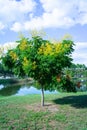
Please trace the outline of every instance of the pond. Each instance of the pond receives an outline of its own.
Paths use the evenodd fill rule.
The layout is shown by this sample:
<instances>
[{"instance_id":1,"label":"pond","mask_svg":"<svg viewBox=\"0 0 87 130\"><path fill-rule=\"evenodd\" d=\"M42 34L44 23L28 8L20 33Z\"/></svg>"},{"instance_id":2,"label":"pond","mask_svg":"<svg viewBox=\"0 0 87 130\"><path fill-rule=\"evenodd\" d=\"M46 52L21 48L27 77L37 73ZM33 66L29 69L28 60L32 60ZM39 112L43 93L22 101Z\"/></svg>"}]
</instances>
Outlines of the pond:
<instances>
[{"instance_id":1,"label":"pond","mask_svg":"<svg viewBox=\"0 0 87 130\"><path fill-rule=\"evenodd\" d=\"M1 84L0 87L0 95L3 96L11 96L15 95L13 96L18 95L19 96L31 94L41 94L41 90L39 90L32 85L30 84ZM51 92L47 90L46 92L45 90L45 94L54 94L58 93L56 90Z\"/></svg>"}]
</instances>

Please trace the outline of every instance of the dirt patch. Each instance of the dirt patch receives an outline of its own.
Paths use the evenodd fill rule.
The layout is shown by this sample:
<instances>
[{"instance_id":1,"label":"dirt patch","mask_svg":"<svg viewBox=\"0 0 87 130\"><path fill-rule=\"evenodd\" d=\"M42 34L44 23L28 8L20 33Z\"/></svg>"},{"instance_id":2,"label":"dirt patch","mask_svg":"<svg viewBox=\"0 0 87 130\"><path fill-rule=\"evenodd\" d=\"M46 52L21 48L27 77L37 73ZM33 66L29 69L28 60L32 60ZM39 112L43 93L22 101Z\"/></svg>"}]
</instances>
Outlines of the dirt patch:
<instances>
[{"instance_id":1,"label":"dirt patch","mask_svg":"<svg viewBox=\"0 0 87 130\"><path fill-rule=\"evenodd\" d=\"M58 111L59 111L58 106L58 105L50 103L46 103L43 107L39 104L36 104L24 106L24 108L28 110L32 110L37 112L42 111L48 111L54 113Z\"/></svg>"}]
</instances>

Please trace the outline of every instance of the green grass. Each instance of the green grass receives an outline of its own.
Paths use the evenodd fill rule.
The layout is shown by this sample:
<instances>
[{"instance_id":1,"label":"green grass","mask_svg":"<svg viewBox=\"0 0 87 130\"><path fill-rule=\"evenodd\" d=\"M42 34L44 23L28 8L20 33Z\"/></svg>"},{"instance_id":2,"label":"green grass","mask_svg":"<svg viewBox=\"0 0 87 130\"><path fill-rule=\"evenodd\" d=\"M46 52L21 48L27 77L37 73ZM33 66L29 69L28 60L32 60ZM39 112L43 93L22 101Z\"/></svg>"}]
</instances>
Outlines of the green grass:
<instances>
[{"instance_id":1,"label":"green grass","mask_svg":"<svg viewBox=\"0 0 87 130\"><path fill-rule=\"evenodd\" d=\"M40 106L40 95L36 95L20 96L14 96L4 97L0 96L0 130L87 130L87 92L82 92L78 93L71 93L53 94L45 95L45 106L43 107Z\"/></svg>"}]
</instances>

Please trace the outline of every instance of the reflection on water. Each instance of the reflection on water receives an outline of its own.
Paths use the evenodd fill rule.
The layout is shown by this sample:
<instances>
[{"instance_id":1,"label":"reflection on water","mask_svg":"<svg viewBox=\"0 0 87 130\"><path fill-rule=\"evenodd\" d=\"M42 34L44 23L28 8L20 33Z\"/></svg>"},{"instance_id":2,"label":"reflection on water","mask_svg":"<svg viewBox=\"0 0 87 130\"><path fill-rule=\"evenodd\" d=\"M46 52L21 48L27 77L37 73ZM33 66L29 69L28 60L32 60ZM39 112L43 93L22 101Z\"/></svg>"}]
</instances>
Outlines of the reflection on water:
<instances>
[{"instance_id":1,"label":"reflection on water","mask_svg":"<svg viewBox=\"0 0 87 130\"><path fill-rule=\"evenodd\" d=\"M0 91L3 87L4 89L4 85L1 84L0 87Z\"/></svg>"},{"instance_id":2,"label":"reflection on water","mask_svg":"<svg viewBox=\"0 0 87 130\"><path fill-rule=\"evenodd\" d=\"M0 87L0 95L5 96L18 95L18 96L22 95L33 94L40 94L41 92L42 91L35 88L35 87L29 84L25 85L25 84L20 85L18 84L13 85L15 84L5 85L1 84ZM46 94L54 93L58 93L55 91L51 92L49 91L45 91Z\"/></svg>"},{"instance_id":3,"label":"reflection on water","mask_svg":"<svg viewBox=\"0 0 87 130\"><path fill-rule=\"evenodd\" d=\"M9 96L14 95L20 90L21 86L19 85L14 85L16 86L12 85L0 85L0 95L5 96Z\"/></svg>"}]
</instances>

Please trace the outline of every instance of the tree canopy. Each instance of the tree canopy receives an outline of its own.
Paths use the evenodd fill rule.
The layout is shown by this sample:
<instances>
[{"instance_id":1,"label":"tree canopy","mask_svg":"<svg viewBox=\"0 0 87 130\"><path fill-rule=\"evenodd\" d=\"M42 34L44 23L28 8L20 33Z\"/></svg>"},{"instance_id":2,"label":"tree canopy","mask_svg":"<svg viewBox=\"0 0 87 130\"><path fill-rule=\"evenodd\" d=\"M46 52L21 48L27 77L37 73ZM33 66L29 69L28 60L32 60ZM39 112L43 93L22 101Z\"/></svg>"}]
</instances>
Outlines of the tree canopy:
<instances>
[{"instance_id":1,"label":"tree canopy","mask_svg":"<svg viewBox=\"0 0 87 130\"><path fill-rule=\"evenodd\" d=\"M4 64L10 69L17 75L22 77L27 76L31 77L36 80L40 84L42 91L43 94L45 88L46 89L51 89L54 83L57 82L58 84L58 78L60 78L62 73L63 68L68 67L71 65L72 61L73 60L71 55L74 50L73 48L74 44L72 40L66 39L59 42L55 42L55 43L48 41L50 40L45 40L39 36L34 36L30 39L23 37L17 42L19 42L18 46L14 49L9 50L3 58L2 56L2 63ZM73 91L72 87L69 89ZM44 105L44 102L43 103Z\"/></svg>"}]
</instances>

